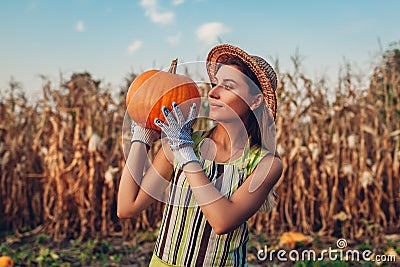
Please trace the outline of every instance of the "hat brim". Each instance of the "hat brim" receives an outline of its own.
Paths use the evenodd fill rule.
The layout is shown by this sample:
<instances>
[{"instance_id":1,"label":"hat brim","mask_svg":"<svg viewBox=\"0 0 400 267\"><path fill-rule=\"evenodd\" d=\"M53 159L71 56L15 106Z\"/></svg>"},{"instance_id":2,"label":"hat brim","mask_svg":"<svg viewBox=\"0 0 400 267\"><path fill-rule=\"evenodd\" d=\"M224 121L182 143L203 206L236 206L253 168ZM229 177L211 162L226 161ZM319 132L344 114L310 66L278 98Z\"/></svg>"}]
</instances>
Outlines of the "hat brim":
<instances>
[{"instance_id":1,"label":"hat brim","mask_svg":"<svg viewBox=\"0 0 400 267\"><path fill-rule=\"evenodd\" d=\"M222 45L215 46L209 53L207 57L206 66L208 74L212 82L215 78L215 76L218 69L218 63L230 57L237 57L250 68L250 70L254 73L261 85L262 92L268 108L275 121L276 115L276 109L277 103L275 91L272 86L270 81L265 72L259 65L253 57L241 49L237 47L227 44L220 44Z\"/></svg>"}]
</instances>

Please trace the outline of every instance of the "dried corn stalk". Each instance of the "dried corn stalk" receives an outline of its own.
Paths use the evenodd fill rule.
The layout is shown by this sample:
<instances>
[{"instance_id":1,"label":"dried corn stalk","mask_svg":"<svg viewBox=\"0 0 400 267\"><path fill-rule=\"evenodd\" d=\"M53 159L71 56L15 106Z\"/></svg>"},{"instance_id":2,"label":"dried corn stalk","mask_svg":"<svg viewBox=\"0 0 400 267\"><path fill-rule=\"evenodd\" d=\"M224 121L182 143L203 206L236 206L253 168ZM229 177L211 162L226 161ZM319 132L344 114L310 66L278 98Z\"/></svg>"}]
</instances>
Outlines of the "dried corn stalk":
<instances>
[{"instance_id":1,"label":"dried corn stalk","mask_svg":"<svg viewBox=\"0 0 400 267\"><path fill-rule=\"evenodd\" d=\"M322 81L315 84L297 70L292 74L282 74L278 90L279 105L280 109L277 121L277 147L284 165L283 177L278 183L278 206L268 213L259 213L250 220L249 225L254 231L274 235L287 231L296 231L309 234L344 236L350 238L373 238L377 242L383 232L400 232L400 187L399 183L400 131L399 127L400 115L400 66L389 62L376 70L366 92L359 92L351 81L351 75L346 74L341 80L334 103L329 103ZM107 91L99 88L99 83L92 79L88 73L73 75L65 87L54 90L49 82L43 86L43 99L31 107L24 98L15 93L0 100L0 227L20 233L24 228L42 230L57 240L72 238L82 238L116 235L132 238L138 228L154 229L158 226L163 208L162 204L154 205L133 220L119 220L116 216L116 194L125 158L124 152L129 145L129 125L125 119L124 92L116 102ZM206 128L209 123L205 120L199 120L195 127ZM150 160L159 148L158 143L150 152ZM201 86L202 96L206 94L210 87Z\"/></svg>"}]
</instances>

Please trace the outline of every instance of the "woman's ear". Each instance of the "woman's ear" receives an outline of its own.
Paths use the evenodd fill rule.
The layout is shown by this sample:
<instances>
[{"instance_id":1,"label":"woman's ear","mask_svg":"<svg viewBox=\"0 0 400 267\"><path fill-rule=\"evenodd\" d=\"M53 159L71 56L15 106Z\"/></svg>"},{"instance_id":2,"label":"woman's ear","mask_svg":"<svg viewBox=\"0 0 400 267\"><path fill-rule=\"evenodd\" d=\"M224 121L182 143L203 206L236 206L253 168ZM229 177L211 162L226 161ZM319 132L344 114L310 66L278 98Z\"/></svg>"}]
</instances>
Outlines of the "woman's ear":
<instances>
[{"instance_id":1,"label":"woman's ear","mask_svg":"<svg viewBox=\"0 0 400 267\"><path fill-rule=\"evenodd\" d=\"M250 106L250 109L253 110L257 109L263 102L264 98L262 94L257 94L253 99Z\"/></svg>"}]
</instances>

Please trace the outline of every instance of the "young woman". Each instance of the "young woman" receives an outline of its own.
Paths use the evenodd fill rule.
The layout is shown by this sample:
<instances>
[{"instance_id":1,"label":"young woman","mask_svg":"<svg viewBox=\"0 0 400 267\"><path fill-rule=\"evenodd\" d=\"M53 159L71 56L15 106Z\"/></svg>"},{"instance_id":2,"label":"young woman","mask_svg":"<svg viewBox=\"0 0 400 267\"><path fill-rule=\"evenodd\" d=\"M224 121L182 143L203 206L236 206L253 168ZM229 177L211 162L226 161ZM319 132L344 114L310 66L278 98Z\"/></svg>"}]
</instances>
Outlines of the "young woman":
<instances>
[{"instance_id":1,"label":"young woman","mask_svg":"<svg viewBox=\"0 0 400 267\"><path fill-rule=\"evenodd\" d=\"M210 109L209 118L217 122L216 126L207 131L192 131L192 125L196 115L196 106L192 105L188 114L184 114L176 104L162 109L166 121L157 118L155 122L161 129L166 141L143 176L145 163L147 159L146 152L154 140L160 138L159 132L141 127L133 123L132 132L132 144L121 179L118 198L118 217L125 218L135 216L155 201L164 199L165 188L169 187L165 208L159 234L150 266L247 266L248 219L262 207L271 208L273 187L281 175L283 165L275 152L274 122L276 110L276 74L270 65L262 58L250 55L235 46L226 44L216 46L209 52L206 66L213 86L208 95Z\"/></svg>"}]
</instances>

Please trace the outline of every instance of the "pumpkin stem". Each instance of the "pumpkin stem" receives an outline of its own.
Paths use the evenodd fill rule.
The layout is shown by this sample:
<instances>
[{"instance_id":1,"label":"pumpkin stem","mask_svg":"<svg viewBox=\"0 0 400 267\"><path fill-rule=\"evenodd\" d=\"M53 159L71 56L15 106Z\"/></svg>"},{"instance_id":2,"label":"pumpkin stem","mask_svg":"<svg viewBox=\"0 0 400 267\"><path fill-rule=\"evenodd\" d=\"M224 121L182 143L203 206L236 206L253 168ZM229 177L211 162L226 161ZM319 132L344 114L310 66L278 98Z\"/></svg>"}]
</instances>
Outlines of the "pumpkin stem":
<instances>
[{"instance_id":1,"label":"pumpkin stem","mask_svg":"<svg viewBox=\"0 0 400 267\"><path fill-rule=\"evenodd\" d=\"M172 61L172 62L168 72L174 74L176 74L176 72L178 60L177 58L173 60Z\"/></svg>"}]
</instances>

